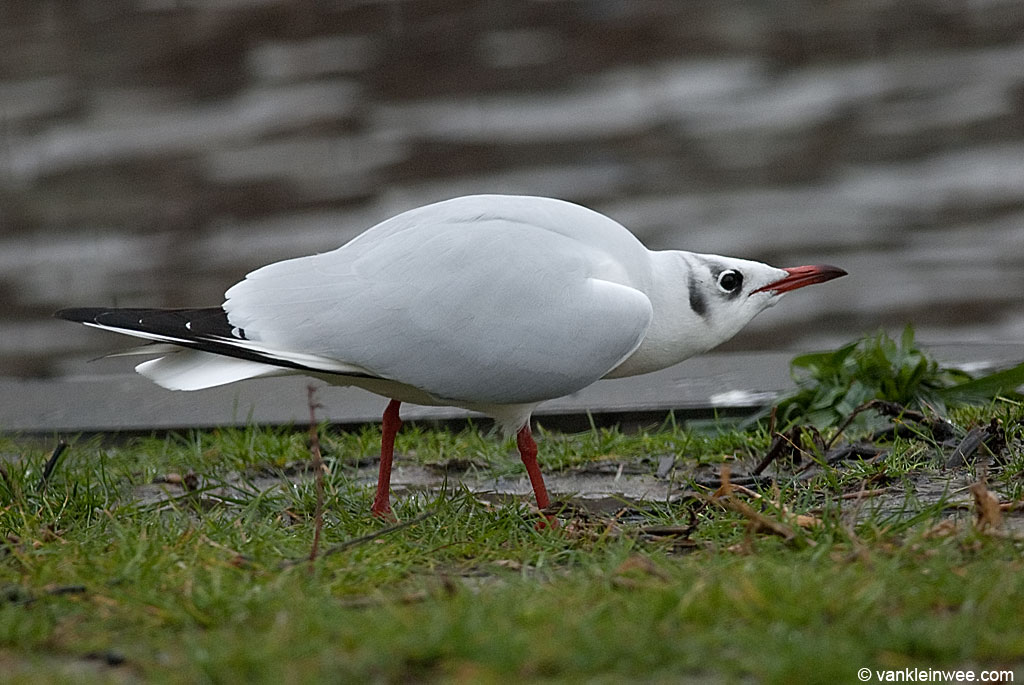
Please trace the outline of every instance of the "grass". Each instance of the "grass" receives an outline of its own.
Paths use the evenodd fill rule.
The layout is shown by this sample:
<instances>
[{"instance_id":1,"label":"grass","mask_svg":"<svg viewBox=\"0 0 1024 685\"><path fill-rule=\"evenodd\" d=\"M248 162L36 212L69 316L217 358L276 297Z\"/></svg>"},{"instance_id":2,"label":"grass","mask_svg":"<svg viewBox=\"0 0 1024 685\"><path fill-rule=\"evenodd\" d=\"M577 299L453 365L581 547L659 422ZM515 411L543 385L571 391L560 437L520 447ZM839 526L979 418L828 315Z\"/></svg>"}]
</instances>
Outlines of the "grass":
<instances>
[{"instance_id":1,"label":"grass","mask_svg":"<svg viewBox=\"0 0 1024 685\"><path fill-rule=\"evenodd\" d=\"M560 531L538 531L526 500L496 506L457 484L458 474L517 477L522 470L511 445L474 429L442 430L407 425L397 440L401 462L450 466L450 487L397 496L396 514L412 525L394 530L368 516L372 492L361 477L379 450L375 427L345 433L322 428L326 514L323 549L379 534L305 563L313 537L315 500L306 432L255 427L136 439L114 445L95 440L75 440L42 488L40 475L52 448L13 438L0 439L5 475L0 481L0 667L6 682L505 682L511 679L551 682L856 682L857 669L952 668L1017 670L1024 666L1024 542L1013 511L999 527L976 526L963 485L983 477L1003 503L1021 502L1024 465L1020 434L1024 408L1007 400L982 407L953 409L950 417L961 433L997 417L1006 431L1007 447L977 464L948 473L940 465L950 448L925 435L895 438L884 461L856 460L799 471L823 456L807 445L773 465L776 484L760 485L760 496L729 495L748 509L708 503L708 489L686 487L687 479L715 477L723 465L744 473L765 454L773 436L761 425L743 431L721 423L692 430L672 422L641 432L595 429L579 434L540 433L542 461L547 472L580 471L608 461L653 474L662 455L676 455L680 496L667 502L625 503L615 514L566 509ZM778 527L773 533L747 509Z\"/></svg>"},{"instance_id":2,"label":"grass","mask_svg":"<svg viewBox=\"0 0 1024 685\"><path fill-rule=\"evenodd\" d=\"M913 326L907 325L898 341L882 331L834 350L800 355L791 360L791 371L797 390L774 407L781 423L809 423L820 428L833 426L846 419L855 408L873 399L895 402L910 409L926 409L943 413L946 403L984 403L997 396L1013 397L1016 389L1024 384L1024 364L974 377L962 370L942 364L916 344ZM858 425L865 426L871 415L863 414L858 417Z\"/></svg>"}]
</instances>

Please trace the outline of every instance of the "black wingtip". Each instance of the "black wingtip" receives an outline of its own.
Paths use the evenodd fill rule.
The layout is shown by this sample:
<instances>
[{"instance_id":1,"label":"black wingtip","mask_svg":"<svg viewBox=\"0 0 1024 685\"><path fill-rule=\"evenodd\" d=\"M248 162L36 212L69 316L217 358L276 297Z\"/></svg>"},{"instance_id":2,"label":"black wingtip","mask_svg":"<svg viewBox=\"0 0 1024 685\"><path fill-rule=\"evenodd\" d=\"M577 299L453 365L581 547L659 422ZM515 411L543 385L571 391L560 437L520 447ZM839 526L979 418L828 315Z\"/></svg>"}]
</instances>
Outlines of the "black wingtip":
<instances>
[{"instance_id":1,"label":"black wingtip","mask_svg":"<svg viewBox=\"0 0 1024 685\"><path fill-rule=\"evenodd\" d=\"M164 308L118 308L83 307L62 309L54 312L53 317L75 322L98 326L113 331L186 348L300 371L324 372L324 370L286 358L248 348L240 344L247 340L244 331L232 325L222 307L168 309ZM372 377L361 373L345 373L346 376L354 375ZM337 373L328 369L326 373Z\"/></svg>"},{"instance_id":2,"label":"black wingtip","mask_svg":"<svg viewBox=\"0 0 1024 685\"><path fill-rule=\"evenodd\" d=\"M80 308L65 308L54 312L53 317L70 321L82 323L93 323L99 315L108 310L96 307L84 307Z\"/></svg>"}]
</instances>

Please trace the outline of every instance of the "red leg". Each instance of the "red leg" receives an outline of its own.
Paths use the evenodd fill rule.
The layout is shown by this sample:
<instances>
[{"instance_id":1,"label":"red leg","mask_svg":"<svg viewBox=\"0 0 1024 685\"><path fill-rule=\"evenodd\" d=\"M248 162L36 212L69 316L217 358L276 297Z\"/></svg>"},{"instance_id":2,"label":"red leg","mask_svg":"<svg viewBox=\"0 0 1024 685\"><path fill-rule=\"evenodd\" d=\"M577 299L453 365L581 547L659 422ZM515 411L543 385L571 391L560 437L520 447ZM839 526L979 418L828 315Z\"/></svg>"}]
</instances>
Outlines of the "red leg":
<instances>
[{"instance_id":1,"label":"red leg","mask_svg":"<svg viewBox=\"0 0 1024 685\"><path fill-rule=\"evenodd\" d=\"M391 400L383 414L381 450L377 489L371 509L372 514L377 517L390 519L394 518L391 509L389 496L395 437L402 424L399 415L400 402L396 400Z\"/></svg>"},{"instance_id":2,"label":"red leg","mask_svg":"<svg viewBox=\"0 0 1024 685\"><path fill-rule=\"evenodd\" d=\"M521 458L525 466L531 482L535 495L538 507L544 509L550 506L550 501L537 459L538 448L532 436L529 423L517 432L517 444Z\"/></svg>"}]
</instances>

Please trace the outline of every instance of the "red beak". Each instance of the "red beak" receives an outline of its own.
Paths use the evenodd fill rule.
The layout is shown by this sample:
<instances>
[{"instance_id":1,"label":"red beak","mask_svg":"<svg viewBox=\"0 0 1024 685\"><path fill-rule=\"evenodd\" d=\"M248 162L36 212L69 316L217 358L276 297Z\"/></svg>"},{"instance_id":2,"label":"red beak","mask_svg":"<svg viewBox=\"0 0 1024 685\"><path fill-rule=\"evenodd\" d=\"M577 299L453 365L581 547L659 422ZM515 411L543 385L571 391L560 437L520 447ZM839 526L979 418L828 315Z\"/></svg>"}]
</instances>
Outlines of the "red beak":
<instances>
[{"instance_id":1,"label":"red beak","mask_svg":"<svg viewBox=\"0 0 1024 685\"><path fill-rule=\"evenodd\" d=\"M773 291L779 294L814 284L825 282L848 274L846 271L837 267L829 265L813 265L784 268L788 275L780 280L755 290L750 294L766 291Z\"/></svg>"}]
</instances>

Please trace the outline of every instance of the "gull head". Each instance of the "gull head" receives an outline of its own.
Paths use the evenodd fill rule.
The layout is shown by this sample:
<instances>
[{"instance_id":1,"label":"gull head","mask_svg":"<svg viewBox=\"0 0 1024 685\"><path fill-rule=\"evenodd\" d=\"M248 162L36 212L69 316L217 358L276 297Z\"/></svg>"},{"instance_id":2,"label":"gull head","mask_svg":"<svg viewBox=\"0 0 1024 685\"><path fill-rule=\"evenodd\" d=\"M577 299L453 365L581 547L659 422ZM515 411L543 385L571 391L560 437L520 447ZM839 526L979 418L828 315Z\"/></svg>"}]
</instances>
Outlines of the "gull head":
<instances>
[{"instance_id":1,"label":"gull head","mask_svg":"<svg viewBox=\"0 0 1024 685\"><path fill-rule=\"evenodd\" d=\"M690 259L687 288L688 304L694 315L704 324L710 348L732 337L760 312L776 303L788 292L811 285L825 282L846 275L846 271L830 265L813 265L779 268L762 263L737 258L692 254Z\"/></svg>"}]
</instances>

